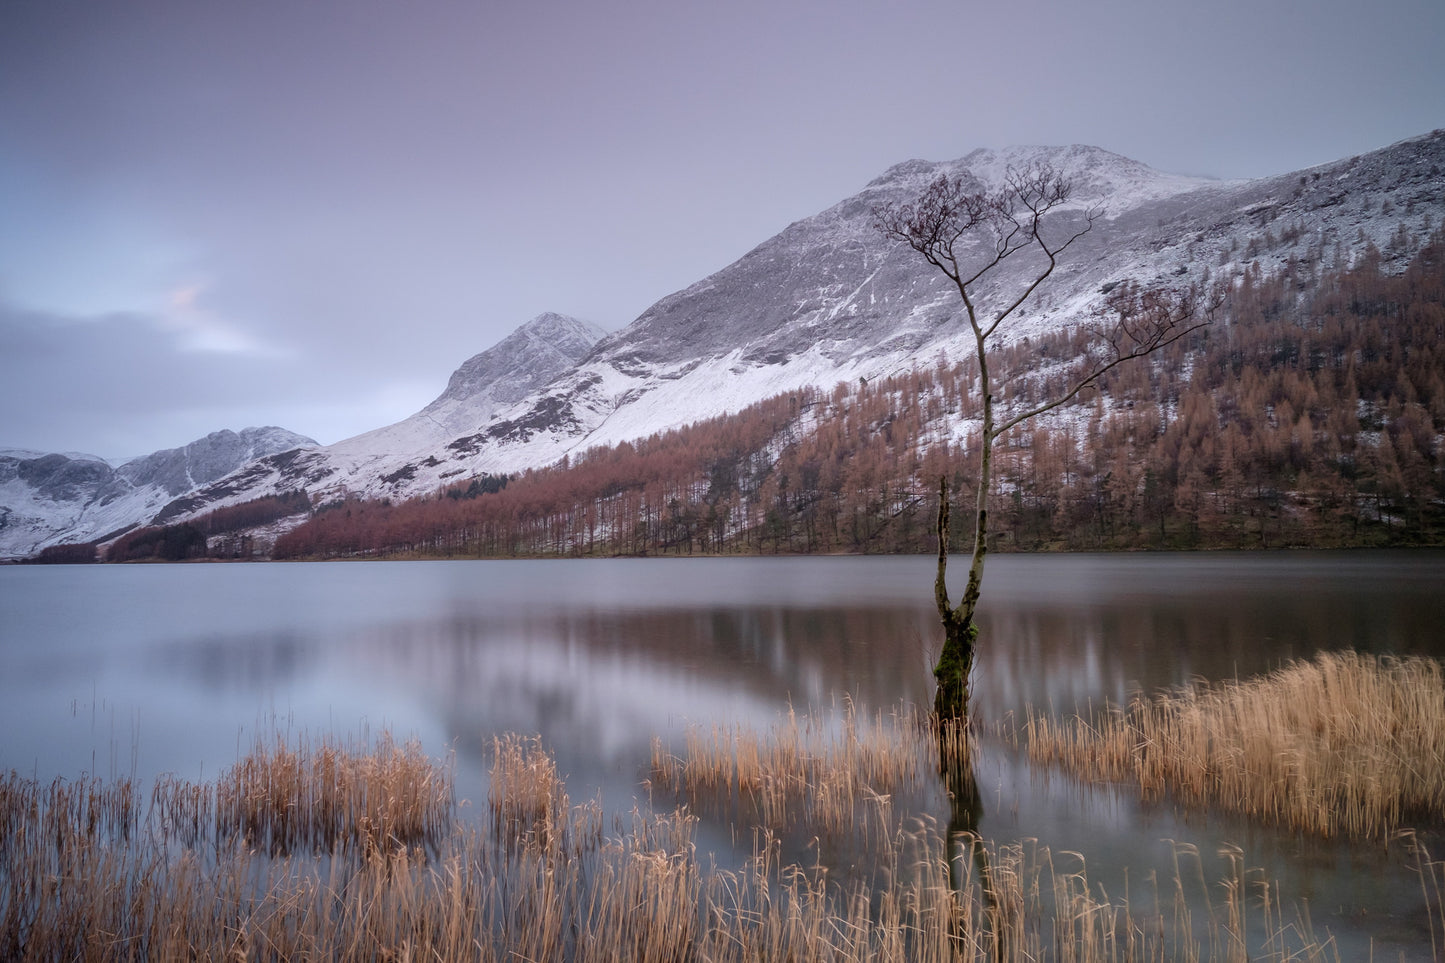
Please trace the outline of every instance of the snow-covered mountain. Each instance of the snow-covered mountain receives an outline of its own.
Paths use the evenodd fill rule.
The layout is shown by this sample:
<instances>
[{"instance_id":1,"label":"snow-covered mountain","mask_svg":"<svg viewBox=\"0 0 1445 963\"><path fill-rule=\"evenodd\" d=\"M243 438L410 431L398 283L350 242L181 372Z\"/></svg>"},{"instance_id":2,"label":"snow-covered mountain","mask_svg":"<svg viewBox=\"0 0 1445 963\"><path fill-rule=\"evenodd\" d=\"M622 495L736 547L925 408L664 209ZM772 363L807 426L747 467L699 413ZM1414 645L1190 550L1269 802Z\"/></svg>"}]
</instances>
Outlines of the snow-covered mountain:
<instances>
[{"instance_id":1,"label":"snow-covered mountain","mask_svg":"<svg viewBox=\"0 0 1445 963\"><path fill-rule=\"evenodd\" d=\"M444 392L416 414L400 422L321 448L284 453L255 461L230 476L169 503L155 518L162 522L183 519L219 506L279 492L303 490L330 498L351 492L381 495L419 490L415 480L419 472L431 482L422 484L425 491L463 472L462 468L447 474L433 471L439 463L433 453L445 450L448 442L494 420L498 413L525 402L539 388L576 367L606 333L591 322L546 312L521 326L501 342L467 360L453 373Z\"/></svg>"},{"instance_id":2,"label":"snow-covered mountain","mask_svg":"<svg viewBox=\"0 0 1445 963\"><path fill-rule=\"evenodd\" d=\"M615 442L729 410L788 389L887 374L945 355L956 358L973 352L955 290L911 251L882 238L872 225L874 207L911 198L940 174L961 175L995 187L1008 167L1049 162L1074 180L1076 191L1058 226L1077 227L1089 207L1101 206L1105 215L1070 251L1048 283L1008 330L1016 338L1086 318L1102 309L1105 285L1123 280L1174 285L1238 273L1251 261L1270 272L1292 257L1349 258L1370 242L1389 251L1400 226L1420 237L1445 216L1445 131L1360 157L1260 181L1220 182L1162 174L1133 161L1090 146L979 151L950 163L906 162L888 170L857 195L789 227L723 270L653 306L629 327L605 341L587 361L528 401L439 454L435 471L504 471L554 460L570 450Z\"/></svg>"},{"instance_id":3,"label":"snow-covered mountain","mask_svg":"<svg viewBox=\"0 0 1445 963\"><path fill-rule=\"evenodd\" d=\"M605 334L604 330L589 322L549 312L532 319L495 346L468 359L451 376L444 392L416 416L436 425L440 435L447 439L463 434L488 420L495 411L524 399L536 388L577 364Z\"/></svg>"},{"instance_id":4,"label":"snow-covered mountain","mask_svg":"<svg viewBox=\"0 0 1445 963\"><path fill-rule=\"evenodd\" d=\"M531 393L439 444L401 446L383 434L365 435L282 465L274 458L191 498L193 509L289 487L378 497L423 494L452 479L548 464L567 453L640 436L731 410L787 389L881 375L973 350L962 324L956 292L910 251L887 241L873 228L875 206L909 199L940 174L962 176L996 187L1010 167L1049 163L1072 179L1076 192L1058 220L1061 229L1079 225L1091 207L1104 211L1010 330L1015 337L1081 320L1102 309L1105 285L1124 280L1178 285L1237 274L1250 264L1275 271L1289 259L1349 260L1370 241L1390 255L1400 230L1422 237L1445 217L1445 132L1437 132L1366 155L1267 179L1225 182L1160 173L1125 157L1088 146L980 150L952 162L907 161L890 169L854 196L790 226L727 267L654 305L628 327L603 339L588 355Z\"/></svg>"},{"instance_id":5,"label":"snow-covered mountain","mask_svg":"<svg viewBox=\"0 0 1445 963\"><path fill-rule=\"evenodd\" d=\"M1445 130L1361 156L1270 178L1229 182L1171 175L1093 146L982 149L952 162L908 161L890 168L852 197L790 226L718 272L656 303L631 325L608 336L583 323L544 314L492 349L465 363L436 402L406 421L331 446L268 456L169 504L162 518L179 519L261 495L303 489L315 496L406 497L484 472L499 473L552 463L567 453L638 437L732 410L788 389L884 375L972 351L955 292L912 252L885 239L873 227L875 207L912 198L941 173L969 178L986 187L997 186L1009 168L1047 162L1074 181L1074 195L1057 219L1060 231L1081 224L1090 208L1103 212L1008 331L1012 338L1081 321L1102 309L1105 288L1124 280L1175 285L1236 276L1252 265L1271 273L1292 260L1313 269L1348 263L1371 242L1402 268L1411 244L1445 222Z\"/></svg>"},{"instance_id":6,"label":"snow-covered mountain","mask_svg":"<svg viewBox=\"0 0 1445 963\"><path fill-rule=\"evenodd\" d=\"M0 450L0 558L26 557L51 544L88 542L127 526L147 521L175 497L210 483L261 457L317 444L314 440L277 427L217 431L179 448L161 450L114 467L99 457L82 454L43 453L12 449Z\"/></svg>"}]
</instances>

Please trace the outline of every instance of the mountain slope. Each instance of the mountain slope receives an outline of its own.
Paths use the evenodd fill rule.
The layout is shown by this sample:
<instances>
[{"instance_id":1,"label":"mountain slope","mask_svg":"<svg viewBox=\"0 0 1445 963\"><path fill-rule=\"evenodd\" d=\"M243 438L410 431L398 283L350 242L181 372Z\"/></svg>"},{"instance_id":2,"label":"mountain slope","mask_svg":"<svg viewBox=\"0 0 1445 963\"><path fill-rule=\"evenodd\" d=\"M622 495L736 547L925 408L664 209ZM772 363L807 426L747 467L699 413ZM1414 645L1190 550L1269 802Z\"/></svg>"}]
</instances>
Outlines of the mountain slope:
<instances>
[{"instance_id":1,"label":"mountain slope","mask_svg":"<svg viewBox=\"0 0 1445 963\"><path fill-rule=\"evenodd\" d=\"M490 410L453 418L439 397L436 410L319 451L264 460L174 504L167 517L180 518L228 503L301 487L326 500L348 494L377 498L416 495L483 472L508 473L552 463L564 455L686 424L792 389L895 374L942 357L961 360L973 351L959 318L956 292L911 252L886 241L872 227L875 206L910 198L941 173L969 178L994 187L1009 167L1048 162L1075 181L1075 195L1059 216L1059 230L1079 226L1091 207L1103 213L998 343L1057 330L1086 320L1102 309L1105 287L1124 280L1174 286L1241 277L1247 269L1275 275L1296 262L1314 270L1351 263L1372 243L1399 269L1410 252L1409 236L1424 236L1445 218L1445 132L1436 132L1362 156L1270 178L1227 183L1165 174L1095 147L984 149L952 162L909 161L892 167L858 194L791 226L706 279L661 300L626 328L601 340L575 363L535 381L535 390L519 400L493 395ZM1002 272L995 288L1000 293L1021 279Z\"/></svg>"},{"instance_id":2,"label":"mountain slope","mask_svg":"<svg viewBox=\"0 0 1445 963\"><path fill-rule=\"evenodd\" d=\"M214 432L183 447L158 451L115 467L91 455L0 450L0 558L25 558L52 543L90 541L115 530L147 520L175 496L218 480L243 465L274 453L315 446L316 441L275 426Z\"/></svg>"},{"instance_id":3,"label":"mountain slope","mask_svg":"<svg viewBox=\"0 0 1445 963\"><path fill-rule=\"evenodd\" d=\"M1375 253L1349 269L1312 272L1298 265L1270 279L1248 274L1231 299L1229 318L1104 376L1099 392L1046 413L995 448L990 549L1167 549L1445 545L1445 474L1439 462L1445 421L1445 347L1438 332L1445 317L1445 230L1436 230L1401 274L1386 270ZM343 510L319 510L275 543L276 557L608 555L801 552L926 552L935 549L938 478L948 477L959 505L972 504L978 472L978 364L970 360L914 367L896 376L788 391L733 413L584 454L497 485L456 486L440 499L346 501ZM1062 332L1040 335L991 357L1004 405L1034 406L1056 392L1049 378L1078 347L1076 338ZM971 548L971 516L954 515L955 548Z\"/></svg>"},{"instance_id":4,"label":"mountain slope","mask_svg":"<svg viewBox=\"0 0 1445 963\"><path fill-rule=\"evenodd\" d=\"M381 497L413 488L419 462L425 471L439 464L433 454L454 438L492 420L496 413L525 399L539 387L576 366L606 333L591 322L546 312L519 327L499 343L467 360L453 373L445 390L421 411L403 421L326 446L259 459L228 477L171 502L153 518L157 523L183 519L220 506L272 494L302 490L330 499L349 492L368 492Z\"/></svg>"},{"instance_id":5,"label":"mountain slope","mask_svg":"<svg viewBox=\"0 0 1445 963\"><path fill-rule=\"evenodd\" d=\"M872 207L912 196L939 174L972 176L991 187L1008 164L1048 161L1076 179L1075 210L1064 213L1063 228L1079 225L1084 205L1102 204L1106 215L1076 246L1010 331L1015 338L1086 318L1101 308L1103 285L1126 278L1145 283L1177 283L1240 272L1247 261L1278 270L1290 254L1284 231L1309 236L1322 246L1341 245L1346 258L1369 240L1384 248L1401 222L1419 235L1445 214L1439 171L1445 164L1445 136L1436 135L1322 169L1245 183L1212 183L1157 174L1133 162L1089 147L976 153L951 164L908 163L894 167L856 196L788 229L717 274L658 303L570 376L509 422L535 425L546 412L557 413L550 430L517 433L501 422L464 449L481 469L499 470L544 460L576 446L615 441L708 415L787 388L883 375L939 355L959 358L973 350L958 321L957 293L910 251L887 243L871 228Z\"/></svg>"},{"instance_id":6,"label":"mountain slope","mask_svg":"<svg viewBox=\"0 0 1445 963\"><path fill-rule=\"evenodd\" d=\"M463 434L489 419L496 410L522 400L536 388L577 364L607 332L589 322L549 312L538 316L515 331L497 345L470 358L453 373L444 392L418 414L436 424L447 439Z\"/></svg>"},{"instance_id":7,"label":"mountain slope","mask_svg":"<svg viewBox=\"0 0 1445 963\"><path fill-rule=\"evenodd\" d=\"M1445 217L1445 133L1436 133L1355 158L1300 172L1246 182L1217 182L1158 173L1136 162L1090 146L979 151L947 164L912 161L891 168L857 195L789 227L723 270L660 301L625 329L605 339L584 362L479 430L389 469L406 477L388 486L353 478L353 492L416 495L452 478L542 465L592 445L621 441L731 410L791 388L886 375L938 357L963 358L973 349L958 319L957 294L911 252L886 242L872 227L872 208L911 197L939 174L960 175L994 187L1008 167L1048 162L1075 180L1076 194L1060 219L1060 230L1079 225L1090 206L1104 212L1009 331L1013 339L1083 321L1102 308L1104 285L1122 280L1176 285L1238 275L1251 265L1271 274L1299 256L1346 263L1371 242L1388 251L1400 228L1421 236ZM1003 274L999 287L1019 281Z\"/></svg>"}]
</instances>

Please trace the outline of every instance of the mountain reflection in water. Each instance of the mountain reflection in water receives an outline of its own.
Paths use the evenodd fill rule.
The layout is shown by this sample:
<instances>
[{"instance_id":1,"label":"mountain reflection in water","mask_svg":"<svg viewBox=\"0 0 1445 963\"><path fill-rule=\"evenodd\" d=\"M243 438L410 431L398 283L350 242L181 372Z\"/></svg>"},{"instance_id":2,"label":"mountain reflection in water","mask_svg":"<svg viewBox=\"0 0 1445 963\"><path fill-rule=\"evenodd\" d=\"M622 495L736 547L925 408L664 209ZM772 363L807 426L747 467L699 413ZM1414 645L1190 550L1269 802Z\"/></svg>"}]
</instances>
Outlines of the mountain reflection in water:
<instances>
[{"instance_id":1,"label":"mountain reflection in water","mask_svg":"<svg viewBox=\"0 0 1445 963\"><path fill-rule=\"evenodd\" d=\"M258 729L363 734L386 725L399 738L417 736L434 755L455 749L459 792L477 803L484 797L491 738L505 731L542 735L577 801L597 794L616 812L643 798L652 738L678 747L688 723L768 726L789 708L829 707L846 698L864 712L932 701L931 659L940 638L932 601L932 559L871 557L34 567L0 568L0 766L45 779L83 772L211 778L236 759ZM995 556L988 561L973 689L975 718L984 723L1021 717L1026 707L1071 714L1190 681L1248 677L1325 649L1351 648L1378 653L1445 655L1439 600L1445 596L1445 552ZM1369 933L1396 924L1409 945L1419 901L1394 857L1377 846L1321 845L1224 817L1181 814L1033 770L1007 746L987 744L976 763L983 835L1000 840L1035 838L1055 849L1084 852L1093 877L1129 865L1137 878L1169 857L1168 839L1191 841L1205 854L1237 842L1291 894L1313 901L1316 925L1345 925L1349 916L1368 918ZM946 824L947 804L940 789L915 802Z\"/></svg>"}]
</instances>

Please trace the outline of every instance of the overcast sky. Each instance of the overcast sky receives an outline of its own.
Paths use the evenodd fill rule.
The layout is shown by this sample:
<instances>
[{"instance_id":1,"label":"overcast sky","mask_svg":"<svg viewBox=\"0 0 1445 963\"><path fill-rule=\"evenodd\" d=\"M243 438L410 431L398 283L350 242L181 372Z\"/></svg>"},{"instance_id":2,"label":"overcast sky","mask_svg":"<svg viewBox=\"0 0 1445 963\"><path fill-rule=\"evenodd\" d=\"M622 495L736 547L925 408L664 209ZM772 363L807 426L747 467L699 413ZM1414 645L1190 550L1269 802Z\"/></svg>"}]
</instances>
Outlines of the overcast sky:
<instances>
[{"instance_id":1,"label":"overcast sky","mask_svg":"<svg viewBox=\"0 0 1445 963\"><path fill-rule=\"evenodd\" d=\"M553 309L618 329L658 299L723 267L786 226L856 192L888 166L913 157L941 160L1008 144L1092 143L1167 171L1234 178L1274 174L1346 157L1445 125L1445 4L1438 0L1193 0L894 0L709 0L480 0L404 3L387 0L4 1L0 5L0 446L127 456L182 444L213 430L274 423L328 443L409 416L440 392L453 368L538 313Z\"/></svg>"}]
</instances>

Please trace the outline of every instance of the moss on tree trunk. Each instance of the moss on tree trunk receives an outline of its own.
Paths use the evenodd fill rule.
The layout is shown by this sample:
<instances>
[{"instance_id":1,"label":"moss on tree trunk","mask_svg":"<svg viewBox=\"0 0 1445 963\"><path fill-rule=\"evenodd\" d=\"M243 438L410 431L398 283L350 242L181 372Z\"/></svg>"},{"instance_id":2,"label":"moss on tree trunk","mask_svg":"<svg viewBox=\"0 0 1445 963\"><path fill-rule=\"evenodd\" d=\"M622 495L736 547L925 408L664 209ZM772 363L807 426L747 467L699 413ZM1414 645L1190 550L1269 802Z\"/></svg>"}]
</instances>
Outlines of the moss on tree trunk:
<instances>
[{"instance_id":1,"label":"moss on tree trunk","mask_svg":"<svg viewBox=\"0 0 1445 963\"><path fill-rule=\"evenodd\" d=\"M978 629L971 623L960 625L950 620L944 620L945 635L943 647L934 670L937 687L935 698L935 714L941 719L967 719L969 699L969 681Z\"/></svg>"},{"instance_id":2,"label":"moss on tree trunk","mask_svg":"<svg viewBox=\"0 0 1445 963\"><path fill-rule=\"evenodd\" d=\"M972 617L979 596L984 548L982 533L987 513L980 511L975 536L975 550L967 587L962 602L956 608L950 603L946 583L950 511L947 479L943 476L940 480L937 531L939 545L935 586L935 599L944 633L943 646L934 670L937 686L934 711L940 720L958 720L967 718L970 693L969 682L977 639L977 630Z\"/></svg>"}]
</instances>

